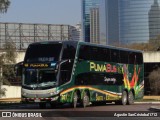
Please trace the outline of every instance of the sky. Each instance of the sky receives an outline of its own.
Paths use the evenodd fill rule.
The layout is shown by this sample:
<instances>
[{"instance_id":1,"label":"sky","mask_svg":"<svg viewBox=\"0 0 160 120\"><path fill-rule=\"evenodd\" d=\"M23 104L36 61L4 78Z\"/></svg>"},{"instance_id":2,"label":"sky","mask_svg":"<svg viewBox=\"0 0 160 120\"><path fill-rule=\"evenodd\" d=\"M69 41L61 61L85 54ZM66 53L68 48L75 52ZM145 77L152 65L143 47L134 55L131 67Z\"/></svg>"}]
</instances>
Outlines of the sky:
<instances>
[{"instance_id":1,"label":"sky","mask_svg":"<svg viewBox=\"0 0 160 120\"><path fill-rule=\"evenodd\" d=\"M53 24L63 24L76 25L77 23L81 22L81 0L10 0L11 2L10 6L6 14L0 14L0 22L5 22L24 23L34 23Z\"/></svg>"}]
</instances>

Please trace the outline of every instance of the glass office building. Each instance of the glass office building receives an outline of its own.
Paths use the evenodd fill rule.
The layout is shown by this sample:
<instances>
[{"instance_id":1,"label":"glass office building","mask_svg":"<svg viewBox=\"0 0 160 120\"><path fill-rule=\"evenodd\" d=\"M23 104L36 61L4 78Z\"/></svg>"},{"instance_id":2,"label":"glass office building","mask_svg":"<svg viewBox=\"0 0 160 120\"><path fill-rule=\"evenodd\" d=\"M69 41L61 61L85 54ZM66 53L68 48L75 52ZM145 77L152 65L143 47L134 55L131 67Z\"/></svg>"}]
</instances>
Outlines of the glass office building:
<instances>
[{"instance_id":1,"label":"glass office building","mask_svg":"<svg viewBox=\"0 0 160 120\"><path fill-rule=\"evenodd\" d=\"M96 8L99 7L100 1L102 0L83 0L81 1L82 3L82 30L83 40L86 42L90 42L90 16L91 10L92 8Z\"/></svg>"},{"instance_id":2,"label":"glass office building","mask_svg":"<svg viewBox=\"0 0 160 120\"><path fill-rule=\"evenodd\" d=\"M120 34L120 43L124 44L137 43L145 43L149 41L151 39L156 38L157 35L160 34L160 13L159 6L160 0L118 0L119 2L119 8Z\"/></svg>"},{"instance_id":3,"label":"glass office building","mask_svg":"<svg viewBox=\"0 0 160 120\"><path fill-rule=\"evenodd\" d=\"M100 43L103 44L107 44L112 45L119 44L119 21L118 4L118 0L101 0L100 3Z\"/></svg>"},{"instance_id":4,"label":"glass office building","mask_svg":"<svg viewBox=\"0 0 160 120\"><path fill-rule=\"evenodd\" d=\"M160 35L160 0L100 0L96 0L97 4L99 2L99 9L100 39L100 43L102 44L106 44L113 45L118 43L119 44L143 43L146 43L154 39L159 35ZM84 14L82 25L84 26L83 30L84 36L86 39L85 40L89 41L89 39L88 39L90 35L89 30L89 15L83 13L87 13L86 11L89 9L92 4L94 0L83 0L83 9L84 7L82 14Z\"/></svg>"}]
</instances>

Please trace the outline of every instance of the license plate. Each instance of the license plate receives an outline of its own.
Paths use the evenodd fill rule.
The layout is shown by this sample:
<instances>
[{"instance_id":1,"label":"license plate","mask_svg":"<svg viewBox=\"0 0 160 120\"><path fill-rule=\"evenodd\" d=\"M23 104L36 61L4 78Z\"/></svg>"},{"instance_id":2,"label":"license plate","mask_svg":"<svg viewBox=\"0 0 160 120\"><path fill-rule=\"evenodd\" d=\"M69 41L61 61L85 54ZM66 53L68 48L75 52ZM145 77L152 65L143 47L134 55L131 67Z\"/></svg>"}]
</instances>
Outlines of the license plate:
<instances>
[{"instance_id":1,"label":"license plate","mask_svg":"<svg viewBox=\"0 0 160 120\"><path fill-rule=\"evenodd\" d=\"M34 102L40 102L40 100L39 99L35 99Z\"/></svg>"}]
</instances>

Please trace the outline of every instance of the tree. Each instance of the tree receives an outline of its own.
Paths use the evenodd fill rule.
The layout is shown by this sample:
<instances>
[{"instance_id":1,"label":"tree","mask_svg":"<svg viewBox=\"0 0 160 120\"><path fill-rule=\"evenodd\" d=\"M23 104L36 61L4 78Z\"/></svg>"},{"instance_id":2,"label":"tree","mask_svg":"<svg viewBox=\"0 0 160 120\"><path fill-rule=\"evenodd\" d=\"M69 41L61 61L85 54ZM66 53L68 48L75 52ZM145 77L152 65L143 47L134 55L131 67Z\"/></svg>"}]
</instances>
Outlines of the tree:
<instances>
[{"instance_id":1,"label":"tree","mask_svg":"<svg viewBox=\"0 0 160 120\"><path fill-rule=\"evenodd\" d=\"M2 71L4 63L4 54L0 54L0 96L3 95L5 95L5 89L1 89L2 81L4 81L6 80L3 80L2 75ZM8 0L0 0L0 13L6 13L10 5L10 1Z\"/></svg>"},{"instance_id":2,"label":"tree","mask_svg":"<svg viewBox=\"0 0 160 120\"><path fill-rule=\"evenodd\" d=\"M156 69L158 70L154 70L149 74L149 78L150 86L152 94L157 95L159 95L160 93L160 68Z\"/></svg>"},{"instance_id":3,"label":"tree","mask_svg":"<svg viewBox=\"0 0 160 120\"><path fill-rule=\"evenodd\" d=\"M10 85L10 82L9 81L14 78L15 78L15 74L13 66L16 62L16 57L17 57L15 44L11 42L6 42L3 47L4 47L4 49L2 53L1 51L0 60L0 95L2 92L3 96L5 92L5 89L1 89L2 84L5 84Z\"/></svg>"},{"instance_id":4,"label":"tree","mask_svg":"<svg viewBox=\"0 0 160 120\"><path fill-rule=\"evenodd\" d=\"M0 0L0 13L6 13L10 5L10 1L8 0Z\"/></svg>"}]
</instances>

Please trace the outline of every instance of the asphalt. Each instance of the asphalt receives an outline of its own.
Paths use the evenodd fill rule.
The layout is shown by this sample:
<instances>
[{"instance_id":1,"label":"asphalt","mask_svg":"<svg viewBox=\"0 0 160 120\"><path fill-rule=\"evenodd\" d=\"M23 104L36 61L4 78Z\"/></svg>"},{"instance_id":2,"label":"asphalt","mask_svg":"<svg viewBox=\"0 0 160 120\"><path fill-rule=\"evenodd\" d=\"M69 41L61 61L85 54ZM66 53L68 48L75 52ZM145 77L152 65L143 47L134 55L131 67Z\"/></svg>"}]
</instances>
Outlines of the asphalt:
<instances>
[{"instance_id":1,"label":"asphalt","mask_svg":"<svg viewBox=\"0 0 160 120\"><path fill-rule=\"evenodd\" d=\"M134 104L151 104L152 105L149 109L149 110L157 112L160 112L160 102L134 102ZM156 105L159 104L158 106L154 106L155 103Z\"/></svg>"},{"instance_id":2,"label":"asphalt","mask_svg":"<svg viewBox=\"0 0 160 120\"><path fill-rule=\"evenodd\" d=\"M151 111L160 112L160 106L151 106L150 109Z\"/></svg>"}]
</instances>

